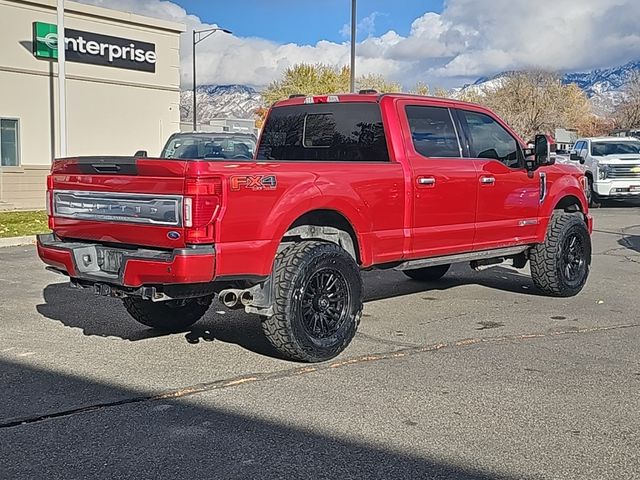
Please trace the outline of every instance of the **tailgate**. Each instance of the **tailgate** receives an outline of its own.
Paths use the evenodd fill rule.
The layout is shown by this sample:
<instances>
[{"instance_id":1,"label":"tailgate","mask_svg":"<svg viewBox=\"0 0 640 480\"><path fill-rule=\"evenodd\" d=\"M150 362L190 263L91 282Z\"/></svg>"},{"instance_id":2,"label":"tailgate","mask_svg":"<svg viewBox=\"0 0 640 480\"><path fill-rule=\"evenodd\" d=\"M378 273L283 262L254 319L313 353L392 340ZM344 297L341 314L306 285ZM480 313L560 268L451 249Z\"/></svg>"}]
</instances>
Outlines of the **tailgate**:
<instances>
[{"instance_id":1,"label":"tailgate","mask_svg":"<svg viewBox=\"0 0 640 480\"><path fill-rule=\"evenodd\" d=\"M185 246L183 218L186 161L175 160L123 157L80 157L56 160L53 164L48 186L54 232L61 238L89 240L108 243L149 246L161 248L180 248Z\"/></svg>"}]
</instances>

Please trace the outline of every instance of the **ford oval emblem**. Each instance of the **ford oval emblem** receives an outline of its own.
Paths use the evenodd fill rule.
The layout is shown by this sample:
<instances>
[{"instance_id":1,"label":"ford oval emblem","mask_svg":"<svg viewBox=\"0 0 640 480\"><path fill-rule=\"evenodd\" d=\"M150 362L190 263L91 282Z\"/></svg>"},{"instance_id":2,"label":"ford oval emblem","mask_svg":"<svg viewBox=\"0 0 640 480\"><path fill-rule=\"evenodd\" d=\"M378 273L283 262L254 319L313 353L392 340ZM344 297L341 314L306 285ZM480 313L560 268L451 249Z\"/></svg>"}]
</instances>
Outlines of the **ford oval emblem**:
<instances>
[{"instance_id":1,"label":"ford oval emblem","mask_svg":"<svg viewBox=\"0 0 640 480\"><path fill-rule=\"evenodd\" d=\"M179 232L174 231L170 231L167 233L167 237L172 240L178 240L180 237L181 236Z\"/></svg>"}]
</instances>

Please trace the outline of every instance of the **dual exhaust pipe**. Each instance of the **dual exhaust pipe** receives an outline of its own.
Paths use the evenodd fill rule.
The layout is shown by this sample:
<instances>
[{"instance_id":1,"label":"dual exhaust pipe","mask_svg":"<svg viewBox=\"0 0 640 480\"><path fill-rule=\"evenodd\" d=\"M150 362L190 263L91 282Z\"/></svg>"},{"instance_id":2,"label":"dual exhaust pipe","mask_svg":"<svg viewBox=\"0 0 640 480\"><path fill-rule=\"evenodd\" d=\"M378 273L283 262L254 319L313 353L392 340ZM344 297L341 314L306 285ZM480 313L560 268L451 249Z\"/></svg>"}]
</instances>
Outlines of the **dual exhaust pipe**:
<instances>
[{"instance_id":1,"label":"dual exhaust pipe","mask_svg":"<svg viewBox=\"0 0 640 480\"><path fill-rule=\"evenodd\" d=\"M218 296L219 299L227 308L232 309L243 308L251 304L253 300L253 294L249 290L231 289L227 289L221 291Z\"/></svg>"}]
</instances>

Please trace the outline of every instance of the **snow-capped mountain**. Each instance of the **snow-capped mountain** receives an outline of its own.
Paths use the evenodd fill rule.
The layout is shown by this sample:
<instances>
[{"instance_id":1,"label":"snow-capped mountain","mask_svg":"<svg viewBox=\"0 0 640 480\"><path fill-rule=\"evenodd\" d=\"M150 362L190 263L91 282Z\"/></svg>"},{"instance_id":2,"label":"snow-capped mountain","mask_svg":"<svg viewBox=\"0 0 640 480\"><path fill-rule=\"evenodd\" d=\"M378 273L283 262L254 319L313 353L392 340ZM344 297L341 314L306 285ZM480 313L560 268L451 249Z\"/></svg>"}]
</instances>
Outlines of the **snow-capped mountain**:
<instances>
[{"instance_id":1,"label":"snow-capped mountain","mask_svg":"<svg viewBox=\"0 0 640 480\"><path fill-rule=\"evenodd\" d=\"M215 118L244 118L253 119L255 110L262 105L262 97L256 90L251 87L243 85L203 85L197 87L196 94L198 117L199 122L206 122ZM182 90L180 99L181 121L188 121L192 120L192 90Z\"/></svg>"},{"instance_id":2,"label":"snow-capped mountain","mask_svg":"<svg viewBox=\"0 0 640 480\"><path fill-rule=\"evenodd\" d=\"M608 113L621 100L626 83L634 72L640 72L640 61L634 61L621 66L605 69L597 69L592 71L575 73L567 73L562 78L563 83L567 84L574 83L582 89L590 100L596 113ZM457 91L468 91L480 93L484 91L499 87L501 83L511 72L503 72L491 77L481 77L472 84L466 85Z\"/></svg>"},{"instance_id":3,"label":"snow-capped mountain","mask_svg":"<svg viewBox=\"0 0 640 480\"><path fill-rule=\"evenodd\" d=\"M634 72L640 72L640 61L634 61L621 66L607 69L598 69L590 72L566 74L563 78L564 83L576 83L589 97L595 113L602 114L610 113L614 108L623 98L625 85Z\"/></svg>"},{"instance_id":4,"label":"snow-capped mountain","mask_svg":"<svg viewBox=\"0 0 640 480\"><path fill-rule=\"evenodd\" d=\"M589 97L613 91L622 91L626 83L634 72L640 71L640 60L634 62L630 62L622 66L606 69L598 69L590 72L566 74L563 78L564 83L575 83L586 92Z\"/></svg>"},{"instance_id":5,"label":"snow-capped mountain","mask_svg":"<svg viewBox=\"0 0 640 480\"><path fill-rule=\"evenodd\" d=\"M249 118L253 119L255 110L264 105L260 93L251 87L243 85L204 85L197 88L198 120L205 123L214 118ZM595 113L605 115L611 112L614 106L619 103L623 95L624 86L633 72L640 72L640 61L634 61L618 67L575 73L567 73L561 78L565 84L576 83L589 97ZM503 72L493 76L480 78L473 83L453 90L454 94L465 91L474 91L478 93L488 90L498 88L507 76L514 72ZM192 100L192 93L189 89L181 92L181 120L186 121L191 120Z\"/></svg>"}]
</instances>

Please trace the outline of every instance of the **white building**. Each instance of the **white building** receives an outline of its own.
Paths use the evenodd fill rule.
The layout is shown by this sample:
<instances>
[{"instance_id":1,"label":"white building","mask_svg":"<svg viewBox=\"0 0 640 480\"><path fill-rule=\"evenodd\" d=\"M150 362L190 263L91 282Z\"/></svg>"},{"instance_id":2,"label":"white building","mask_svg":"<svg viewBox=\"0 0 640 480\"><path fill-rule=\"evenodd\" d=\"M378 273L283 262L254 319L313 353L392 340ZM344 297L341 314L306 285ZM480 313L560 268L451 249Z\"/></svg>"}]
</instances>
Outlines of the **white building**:
<instances>
[{"instance_id":1,"label":"white building","mask_svg":"<svg viewBox=\"0 0 640 480\"><path fill-rule=\"evenodd\" d=\"M138 150L147 150L150 155L157 155L170 134L180 130L179 85L180 81L179 36L185 29L184 25L122 12L66 1L65 26L66 40L67 156L92 155L131 155ZM0 208L44 208L45 178L53 158L59 156L57 96L56 0L0 0L0 130Z\"/></svg>"}]
</instances>

